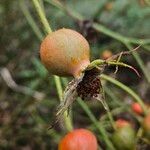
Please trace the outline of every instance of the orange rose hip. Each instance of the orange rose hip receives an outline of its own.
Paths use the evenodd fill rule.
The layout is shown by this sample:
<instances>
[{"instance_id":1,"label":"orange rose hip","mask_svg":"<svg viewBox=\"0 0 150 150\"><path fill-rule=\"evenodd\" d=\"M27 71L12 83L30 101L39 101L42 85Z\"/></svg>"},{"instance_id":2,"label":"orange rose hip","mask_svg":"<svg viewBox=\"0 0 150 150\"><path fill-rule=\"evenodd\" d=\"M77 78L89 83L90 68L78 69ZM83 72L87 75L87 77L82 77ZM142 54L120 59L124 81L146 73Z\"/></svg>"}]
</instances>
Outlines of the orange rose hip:
<instances>
[{"instance_id":1,"label":"orange rose hip","mask_svg":"<svg viewBox=\"0 0 150 150\"><path fill-rule=\"evenodd\" d=\"M97 145L97 140L95 136L91 131L84 129L77 129L69 133L65 136L64 137L60 142L59 145L58 150L97 150L98 146Z\"/></svg>"},{"instance_id":2,"label":"orange rose hip","mask_svg":"<svg viewBox=\"0 0 150 150\"><path fill-rule=\"evenodd\" d=\"M89 45L86 39L79 33L73 30L63 28L49 34L43 41L41 45L40 51L40 55L42 63L43 63L50 73L61 76L71 76L78 77L83 70L88 66L90 62L89 57L90 59L90 50Z\"/></svg>"}]
</instances>

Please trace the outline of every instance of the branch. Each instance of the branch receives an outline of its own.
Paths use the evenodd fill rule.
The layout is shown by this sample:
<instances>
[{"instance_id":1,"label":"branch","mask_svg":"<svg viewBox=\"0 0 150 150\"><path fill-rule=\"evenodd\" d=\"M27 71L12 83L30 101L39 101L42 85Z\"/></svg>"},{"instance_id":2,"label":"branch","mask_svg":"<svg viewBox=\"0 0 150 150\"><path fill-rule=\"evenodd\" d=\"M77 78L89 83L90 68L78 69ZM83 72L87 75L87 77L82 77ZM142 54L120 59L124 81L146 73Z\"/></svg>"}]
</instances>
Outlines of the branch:
<instances>
[{"instance_id":1,"label":"branch","mask_svg":"<svg viewBox=\"0 0 150 150\"><path fill-rule=\"evenodd\" d=\"M31 96L38 100L42 100L45 96L45 94L37 91L35 91L25 86L19 85L14 81L8 69L6 68L1 68L0 70L0 74L3 79L9 88L11 88L13 91L21 93L27 95Z\"/></svg>"}]
</instances>

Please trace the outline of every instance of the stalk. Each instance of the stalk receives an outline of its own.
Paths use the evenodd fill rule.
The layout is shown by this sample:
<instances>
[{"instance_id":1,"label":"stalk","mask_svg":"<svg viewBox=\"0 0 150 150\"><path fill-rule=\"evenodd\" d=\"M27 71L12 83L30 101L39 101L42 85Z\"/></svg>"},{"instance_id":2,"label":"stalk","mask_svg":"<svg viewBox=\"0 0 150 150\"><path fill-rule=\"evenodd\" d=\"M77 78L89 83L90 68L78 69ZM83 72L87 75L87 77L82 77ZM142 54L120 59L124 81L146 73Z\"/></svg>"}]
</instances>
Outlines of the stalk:
<instances>
[{"instance_id":1,"label":"stalk","mask_svg":"<svg viewBox=\"0 0 150 150\"><path fill-rule=\"evenodd\" d=\"M143 102L143 101L133 90L122 83L114 79L113 78L103 74L102 73L101 78L112 83L125 91L131 96L132 96L134 100L138 102L141 106L145 114L147 114L147 110Z\"/></svg>"},{"instance_id":2,"label":"stalk","mask_svg":"<svg viewBox=\"0 0 150 150\"><path fill-rule=\"evenodd\" d=\"M49 24L44 12L43 11L42 6L41 8L40 4L38 0L32 0L33 3L35 7L41 21L41 23L42 23L47 34L51 33L52 31L52 30ZM60 79L60 77L56 76L54 76L54 79L57 91L59 98L60 101L64 100L62 99L62 95L63 91ZM73 128L70 116L67 115L67 112L65 112L64 115L63 115L66 128L68 131L71 131Z\"/></svg>"}]
</instances>

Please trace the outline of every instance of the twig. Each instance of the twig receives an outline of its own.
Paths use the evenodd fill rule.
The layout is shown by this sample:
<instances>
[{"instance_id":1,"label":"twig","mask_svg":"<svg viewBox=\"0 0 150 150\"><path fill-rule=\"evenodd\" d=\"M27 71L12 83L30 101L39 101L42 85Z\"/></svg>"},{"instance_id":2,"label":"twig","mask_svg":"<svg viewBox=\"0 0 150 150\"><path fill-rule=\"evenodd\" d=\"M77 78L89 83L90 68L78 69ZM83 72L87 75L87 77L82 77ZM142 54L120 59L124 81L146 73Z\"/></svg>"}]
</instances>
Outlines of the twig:
<instances>
[{"instance_id":1,"label":"twig","mask_svg":"<svg viewBox=\"0 0 150 150\"><path fill-rule=\"evenodd\" d=\"M135 51L136 51L142 46L140 45L138 46L132 50L127 51L129 50L125 51L123 51L112 56L107 59L107 61L116 59L118 56L123 55L128 55Z\"/></svg>"},{"instance_id":2,"label":"twig","mask_svg":"<svg viewBox=\"0 0 150 150\"><path fill-rule=\"evenodd\" d=\"M3 79L6 83L8 87L12 89L13 91L21 93L27 95L31 96L38 100L42 100L45 96L45 94L37 91L35 91L25 86L19 85L14 81L8 69L4 67L5 68L1 68L0 70L0 74Z\"/></svg>"}]
</instances>

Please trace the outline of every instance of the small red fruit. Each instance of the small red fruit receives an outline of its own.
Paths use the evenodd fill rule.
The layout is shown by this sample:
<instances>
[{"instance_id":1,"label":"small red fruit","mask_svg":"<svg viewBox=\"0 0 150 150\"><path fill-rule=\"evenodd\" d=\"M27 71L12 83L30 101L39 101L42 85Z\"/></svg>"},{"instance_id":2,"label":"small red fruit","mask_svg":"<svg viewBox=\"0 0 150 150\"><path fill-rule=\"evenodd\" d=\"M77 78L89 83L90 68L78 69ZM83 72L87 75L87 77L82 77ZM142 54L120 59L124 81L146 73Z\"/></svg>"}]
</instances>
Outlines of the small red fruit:
<instances>
[{"instance_id":1,"label":"small red fruit","mask_svg":"<svg viewBox=\"0 0 150 150\"><path fill-rule=\"evenodd\" d=\"M127 121L123 119L119 119L115 122L116 128L121 128L125 126L129 125L131 124Z\"/></svg>"},{"instance_id":2,"label":"small red fruit","mask_svg":"<svg viewBox=\"0 0 150 150\"><path fill-rule=\"evenodd\" d=\"M135 112L135 113L140 115L143 114L143 110L140 104L136 102L134 103L133 103L131 107L132 107L133 112Z\"/></svg>"},{"instance_id":3,"label":"small red fruit","mask_svg":"<svg viewBox=\"0 0 150 150\"><path fill-rule=\"evenodd\" d=\"M91 131L84 129L77 129L69 133L60 141L58 150L97 150L98 148L97 144L97 140L95 136Z\"/></svg>"},{"instance_id":4,"label":"small red fruit","mask_svg":"<svg viewBox=\"0 0 150 150\"><path fill-rule=\"evenodd\" d=\"M79 33L73 30L69 29L65 29L63 28L49 34L43 41L41 45L40 51L40 55L42 63L43 63L50 73L61 76L71 76L78 77L83 70L90 64L90 59L89 61L90 54L89 45L86 39Z\"/></svg>"}]
</instances>

